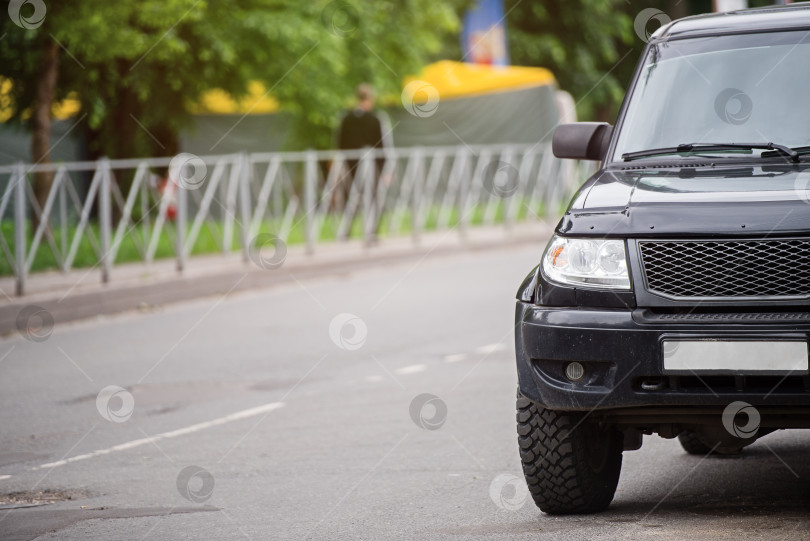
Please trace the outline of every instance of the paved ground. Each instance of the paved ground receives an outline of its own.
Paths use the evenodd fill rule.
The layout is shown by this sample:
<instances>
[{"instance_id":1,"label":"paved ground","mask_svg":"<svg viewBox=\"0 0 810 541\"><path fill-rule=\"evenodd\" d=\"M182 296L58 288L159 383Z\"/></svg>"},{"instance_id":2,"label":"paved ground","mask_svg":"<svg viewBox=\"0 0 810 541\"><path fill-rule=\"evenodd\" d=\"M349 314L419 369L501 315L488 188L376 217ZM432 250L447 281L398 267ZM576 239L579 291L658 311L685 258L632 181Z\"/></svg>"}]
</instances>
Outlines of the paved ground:
<instances>
[{"instance_id":1,"label":"paved ground","mask_svg":"<svg viewBox=\"0 0 810 541\"><path fill-rule=\"evenodd\" d=\"M512 297L521 279L539 258L539 246L426 258L325 278L309 277L270 288L58 327L41 343L13 336L0 343L0 492L6 502L15 491L19 502L32 493L73 498L39 507L0 511L0 539L561 539L808 539L810 528L810 462L806 461L810 435L800 431L778 433L750 447L741 459L705 459L684 455L676 442L648 436L641 451L627 453L616 499L609 511L593 516L555 518L514 497L520 473L514 426L515 373L512 356Z\"/></svg>"}]
</instances>

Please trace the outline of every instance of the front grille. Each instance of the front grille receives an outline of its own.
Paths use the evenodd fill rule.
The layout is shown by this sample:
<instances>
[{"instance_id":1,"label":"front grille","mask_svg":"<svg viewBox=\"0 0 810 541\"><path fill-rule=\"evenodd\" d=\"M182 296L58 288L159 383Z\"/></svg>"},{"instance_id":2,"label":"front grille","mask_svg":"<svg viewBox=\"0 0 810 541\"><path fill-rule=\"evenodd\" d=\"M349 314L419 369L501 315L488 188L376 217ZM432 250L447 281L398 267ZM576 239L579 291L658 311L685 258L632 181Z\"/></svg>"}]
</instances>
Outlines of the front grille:
<instances>
[{"instance_id":1,"label":"front grille","mask_svg":"<svg viewBox=\"0 0 810 541\"><path fill-rule=\"evenodd\" d=\"M800 298L810 296L810 239L769 239L763 240L675 241L639 241L639 247L648 290L654 294L672 298L729 298L754 297Z\"/></svg>"}]
</instances>

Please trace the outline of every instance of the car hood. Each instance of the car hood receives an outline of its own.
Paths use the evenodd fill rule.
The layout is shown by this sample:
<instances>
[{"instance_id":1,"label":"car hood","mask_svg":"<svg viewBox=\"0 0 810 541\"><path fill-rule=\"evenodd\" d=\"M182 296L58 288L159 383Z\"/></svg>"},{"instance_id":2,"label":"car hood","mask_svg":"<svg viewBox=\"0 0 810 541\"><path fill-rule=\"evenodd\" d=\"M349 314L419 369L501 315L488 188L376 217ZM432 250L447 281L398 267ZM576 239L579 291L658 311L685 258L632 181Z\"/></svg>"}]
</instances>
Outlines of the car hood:
<instances>
[{"instance_id":1,"label":"car hood","mask_svg":"<svg viewBox=\"0 0 810 541\"><path fill-rule=\"evenodd\" d=\"M558 233L569 235L602 236L695 236L730 235L735 236L808 233L810 229L810 163L800 165L650 168L634 170L602 170L586 182L576 195L558 227Z\"/></svg>"}]
</instances>

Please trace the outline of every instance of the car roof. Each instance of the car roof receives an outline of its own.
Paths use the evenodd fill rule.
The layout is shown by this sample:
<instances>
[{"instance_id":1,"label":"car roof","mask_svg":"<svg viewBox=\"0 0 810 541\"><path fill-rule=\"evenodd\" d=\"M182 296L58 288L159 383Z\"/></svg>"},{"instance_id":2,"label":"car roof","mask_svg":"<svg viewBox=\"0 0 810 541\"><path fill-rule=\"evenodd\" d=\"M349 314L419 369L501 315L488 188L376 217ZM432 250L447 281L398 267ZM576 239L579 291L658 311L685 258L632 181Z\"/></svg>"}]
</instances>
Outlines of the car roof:
<instances>
[{"instance_id":1,"label":"car roof","mask_svg":"<svg viewBox=\"0 0 810 541\"><path fill-rule=\"evenodd\" d=\"M658 29L651 38L657 40L666 40L711 35L785 30L806 28L810 31L810 1L800 3L740 10L721 13L713 13L688 17L674 21Z\"/></svg>"}]
</instances>

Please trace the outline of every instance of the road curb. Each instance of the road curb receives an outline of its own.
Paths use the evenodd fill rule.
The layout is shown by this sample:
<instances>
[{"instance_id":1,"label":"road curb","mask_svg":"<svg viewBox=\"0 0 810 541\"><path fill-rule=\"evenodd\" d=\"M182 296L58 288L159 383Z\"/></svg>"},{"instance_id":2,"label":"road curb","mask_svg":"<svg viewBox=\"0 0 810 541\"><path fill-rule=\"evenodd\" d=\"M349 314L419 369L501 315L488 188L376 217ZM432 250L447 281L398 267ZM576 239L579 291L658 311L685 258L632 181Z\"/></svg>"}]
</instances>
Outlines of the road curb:
<instances>
[{"instance_id":1,"label":"road curb","mask_svg":"<svg viewBox=\"0 0 810 541\"><path fill-rule=\"evenodd\" d=\"M18 318L23 309L30 306L41 307L52 316L54 325L100 316L153 307L203 297L220 295L296 282L306 278L344 273L365 268L370 264L376 266L474 251L500 249L533 243L540 244L545 234L550 234L553 228L547 224L541 224L529 234L515 235L482 241L418 247L388 252L362 251L344 255L339 259L327 259L319 260L318 256L307 256L287 261L283 267L275 270L262 270L251 264L234 263L233 268L196 276L176 276L151 283L127 285L106 284L93 291L81 292L66 296L57 292L30 298L22 297L0 307L0 335L5 336L18 332ZM24 329L26 324L20 321L20 326Z\"/></svg>"}]
</instances>

